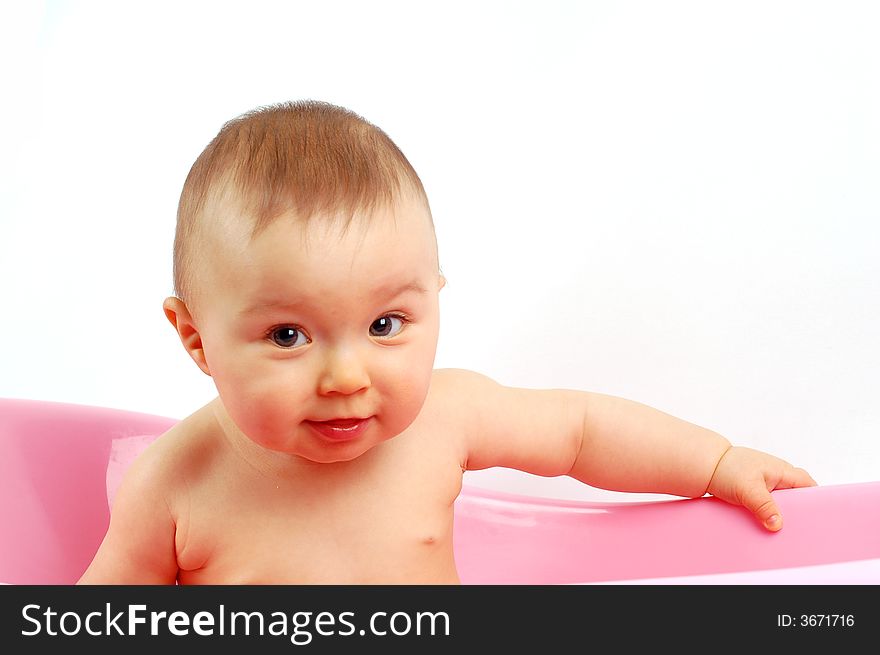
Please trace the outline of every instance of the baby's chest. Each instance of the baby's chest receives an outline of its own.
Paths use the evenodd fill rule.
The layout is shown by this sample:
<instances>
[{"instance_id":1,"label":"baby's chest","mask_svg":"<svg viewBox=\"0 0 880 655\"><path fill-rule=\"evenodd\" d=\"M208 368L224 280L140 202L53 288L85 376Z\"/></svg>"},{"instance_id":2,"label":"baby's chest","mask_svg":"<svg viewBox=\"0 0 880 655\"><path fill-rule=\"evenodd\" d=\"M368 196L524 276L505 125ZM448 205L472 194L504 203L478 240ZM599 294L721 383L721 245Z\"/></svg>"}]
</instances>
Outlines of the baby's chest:
<instances>
[{"instance_id":1,"label":"baby's chest","mask_svg":"<svg viewBox=\"0 0 880 655\"><path fill-rule=\"evenodd\" d=\"M455 481L386 481L352 485L349 489L314 489L297 495L280 487L274 495L270 488L263 493L253 492L202 505L203 511L191 514L185 547L179 556L181 582L249 584L279 583L290 584L402 583L447 581L455 575L452 548L453 501L458 492Z\"/></svg>"}]
</instances>

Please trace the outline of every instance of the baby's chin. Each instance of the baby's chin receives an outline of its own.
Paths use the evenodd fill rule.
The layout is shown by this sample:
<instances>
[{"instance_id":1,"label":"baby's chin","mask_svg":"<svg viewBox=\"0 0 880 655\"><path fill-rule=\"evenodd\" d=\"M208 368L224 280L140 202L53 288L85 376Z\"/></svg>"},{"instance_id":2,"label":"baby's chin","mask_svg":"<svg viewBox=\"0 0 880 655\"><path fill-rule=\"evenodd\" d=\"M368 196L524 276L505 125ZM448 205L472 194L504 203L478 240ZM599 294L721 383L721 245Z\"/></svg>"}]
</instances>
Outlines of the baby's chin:
<instances>
[{"instance_id":1,"label":"baby's chin","mask_svg":"<svg viewBox=\"0 0 880 655\"><path fill-rule=\"evenodd\" d=\"M345 448L318 449L295 453L301 458L315 464L336 464L353 461L361 457L383 442L376 443L352 444L346 444Z\"/></svg>"},{"instance_id":2,"label":"baby's chin","mask_svg":"<svg viewBox=\"0 0 880 655\"><path fill-rule=\"evenodd\" d=\"M275 435L251 435L246 437L253 443L267 450L294 457L304 463L329 464L349 462L357 459L399 436L404 433L413 422L415 417L401 417L392 425L383 417L373 416L363 431L349 439L344 435L326 434L320 429L314 429L305 422L286 437Z\"/></svg>"},{"instance_id":3,"label":"baby's chin","mask_svg":"<svg viewBox=\"0 0 880 655\"><path fill-rule=\"evenodd\" d=\"M359 439L340 443L334 443L321 440L307 444L297 444L298 448L282 449L281 452L285 452L315 464L330 464L347 462L356 460L397 435L392 435L382 438Z\"/></svg>"}]
</instances>

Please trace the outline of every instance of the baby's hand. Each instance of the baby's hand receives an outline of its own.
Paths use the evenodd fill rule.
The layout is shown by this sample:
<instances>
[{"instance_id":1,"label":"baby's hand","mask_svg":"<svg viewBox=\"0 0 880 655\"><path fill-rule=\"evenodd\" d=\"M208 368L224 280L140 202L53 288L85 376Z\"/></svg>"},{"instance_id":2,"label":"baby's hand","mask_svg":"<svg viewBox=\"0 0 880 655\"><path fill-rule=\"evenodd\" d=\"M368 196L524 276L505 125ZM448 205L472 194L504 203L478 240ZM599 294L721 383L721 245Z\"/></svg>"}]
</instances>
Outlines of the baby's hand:
<instances>
[{"instance_id":1,"label":"baby's hand","mask_svg":"<svg viewBox=\"0 0 880 655\"><path fill-rule=\"evenodd\" d=\"M770 493L774 489L814 486L817 484L805 470L795 467L783 460L763 452L743 447L731 447L722 457L718 464L708 487L707 492L716 497L735 505L740 505L751 511L760 522L769 530L775 532L782 528L782 517Z\"/></svg>"}]
</instances>

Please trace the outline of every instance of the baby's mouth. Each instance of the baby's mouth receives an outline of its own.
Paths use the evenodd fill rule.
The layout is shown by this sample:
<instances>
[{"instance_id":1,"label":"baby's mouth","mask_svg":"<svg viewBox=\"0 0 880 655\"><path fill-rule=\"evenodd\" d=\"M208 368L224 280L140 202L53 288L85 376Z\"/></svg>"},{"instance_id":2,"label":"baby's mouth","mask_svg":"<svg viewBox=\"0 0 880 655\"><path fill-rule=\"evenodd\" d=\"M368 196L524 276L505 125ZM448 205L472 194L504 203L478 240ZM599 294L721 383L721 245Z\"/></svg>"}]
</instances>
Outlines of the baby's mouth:
<instances>
[{"instance_id":1,"label":"baby's mouth","mask_svg":"<svg viewBox=\"0 0 880 655\"><path fill-rule=\"evenodd\" d=\"M307 420L304 422L323 437L332 441L346 441L354 439L362 434L371 421L372 417L367 417L363 418L337 418L326 420L317 421L313 420Z\"/></svg>"},{"instance_id":2,"label":"baby's mouth","mask_svg":"<svg viewBox=\"0 0 880 655\"><path fill-rule=\"evenodd\" d=\"M342 430L352 429L366 419L362 418L341 418L339 419L335 419L323 421L316 421L316 422L333 428L344 429Z\"/></svg>"}]
</instances>

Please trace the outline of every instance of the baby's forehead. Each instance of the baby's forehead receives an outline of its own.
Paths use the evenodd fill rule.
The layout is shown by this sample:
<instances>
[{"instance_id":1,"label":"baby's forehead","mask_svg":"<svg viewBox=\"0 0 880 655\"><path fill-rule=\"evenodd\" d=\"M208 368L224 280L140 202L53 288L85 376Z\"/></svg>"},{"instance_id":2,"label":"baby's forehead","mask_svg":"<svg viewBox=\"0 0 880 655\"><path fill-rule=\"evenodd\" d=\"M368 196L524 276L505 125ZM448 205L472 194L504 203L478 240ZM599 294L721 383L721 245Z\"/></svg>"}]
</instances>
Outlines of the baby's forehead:
<instances>
[{"instance_id":1,"label":"baby's forehead","mask_svg":"<svg viewBox=\"0 0 880 655\"><path fill-rule=\"evenodd\" d=\"M436 255L436 243L429 217L413 208L409 212L400 207L398 212L360 212L350 216L316 216L307 221L292 214L281 215L253 238L249 232L252 221L227 219L219 224L209 240L213 243L204 260L202 291L209 296L220 294L244 306L272 302L277 298L335 298L334 305L355 307L355 299L366 300L385 293L385 287L407 285L428 290L439 270ZM345 301L344 293L353 294Z\"/></svg>"},{"instance_id":2,"label":"baby's forehead","mask_svg":"<svg viewBox=\"0 0 880 655\"><path fill-rule=\"evenodd\" d=\"M415 193L400 197L393 202L358 208L332 208L310 216L301 216L291 210L281 211L269 220L254 215L227 193L225 201L218 204L203 228L203 242L208 258L230 266L234 260L248 261L256 250L278 250L271 247L274 241L282 240L287 251L299 249L313 250L331 246L349 237L364 241L373 233L392 231L401 235L405 242L408 238L414 248L423 243L436 255L436 241L429 207Z\"/></svg>"}]
</instances>

